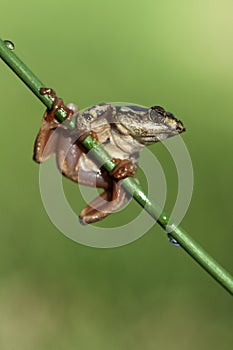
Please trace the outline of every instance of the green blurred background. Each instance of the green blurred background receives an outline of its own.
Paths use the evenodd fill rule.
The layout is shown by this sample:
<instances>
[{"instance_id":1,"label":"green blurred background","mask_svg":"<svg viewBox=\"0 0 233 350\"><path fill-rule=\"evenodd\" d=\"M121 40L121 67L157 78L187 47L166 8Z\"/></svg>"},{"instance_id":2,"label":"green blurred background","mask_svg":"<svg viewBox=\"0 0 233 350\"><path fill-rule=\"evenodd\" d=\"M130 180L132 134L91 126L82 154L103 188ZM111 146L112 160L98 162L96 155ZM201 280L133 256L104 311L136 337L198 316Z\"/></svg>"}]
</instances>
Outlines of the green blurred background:
<instances>
[{"instance_id":1,"label":"green blurred background","mask_svg":"<svg viewBox=\"0 0 233 350\"><path fill-rule=\"evenodd\" d=\"M157 225L140 239L129 245L113 249L95 249L80 245L66 238L51 223L42 205L38 180L39 166L32 161L33 143L45 108L4 64L0 62L1 120L1 182L0 211L1 215L0 256L0 348L21 350L106 349L231 349L232 340L233 310L231 296L214 281L181 249L171 247L161 228ZM24 0L11 2L2 0L0 13L1 37L15 42L17 55L30 67L47 86L53 87L66 102L73 101L83 108L101 101L128 101L144 105L162 105L171 111L185 123L187 130L183 137L191 155L194 169L195 183L192 202L182 224L198 242L206 248L223 266L232 272L232 177L233 173L232 146L233 20L233 2L228 0L184 1L159 0L129 1L85 0L60 2L48 1L33 2ZM177 179L174 166L161 145L150 147L162 163L168 182L167 209L172 208L177 188ZM72 187L71 199L78 213L83 206L73 184L65 184ZM110 225L114 216L101 225Z\"/></svg>"}]
</instances>

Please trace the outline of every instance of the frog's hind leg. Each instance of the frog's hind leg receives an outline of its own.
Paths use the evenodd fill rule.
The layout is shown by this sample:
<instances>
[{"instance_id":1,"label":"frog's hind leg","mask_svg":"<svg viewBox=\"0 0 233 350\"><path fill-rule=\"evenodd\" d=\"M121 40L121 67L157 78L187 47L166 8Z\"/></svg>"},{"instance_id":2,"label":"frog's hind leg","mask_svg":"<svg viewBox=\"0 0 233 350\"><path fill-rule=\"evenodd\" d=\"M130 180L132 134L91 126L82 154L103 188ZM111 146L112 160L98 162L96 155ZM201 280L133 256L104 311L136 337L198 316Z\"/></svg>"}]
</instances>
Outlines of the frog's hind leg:
<instances>
[{"instance_id":1,"label":"frog's hind leg","mask_svg":"<svg viewBox=\"0 0 233 350\"><path fill-rule=\"evenodd\" d=\"M130 196L127 193L123 188L121 184L121 180L129 176L134 176L136 169L136 165L129 160L125 159L125 160L113 158L118 164L114 170L109 174L112 176L107 178L111 181L109 186L105 187L101 186L102 185L96 187L100 187L105 188L105 191L101 195L96 198L85 208L83 210L80 215L80 223L85 224L93 223L97 221L101 220L113 212L119 209L122 205L128 201ZM103 180L104 178L102 173Z\"/></svg>"},{"instance_id":2,"label":"frog's hind leg","mask_svg":"<svg viewBox=\"0 0 233 350\"><path fill-rule=\"evenodd\" d=\"M80 223L84 225L92 223L99 221L103 219L113 212L119 209L122 205L128 201L129 197L128 195L122 187L121 183L113 180L112 188L105 190L102 194L97 197L87 206L83 209L79 217L80 219Z\"/></svg>"},{"instance_id":3,"label":"frog's hind leg","mask_svg":"<svg viewBox=\"0 0 233 350\"><path fill-rule=\"evenodd\" d=\"M48 112L46 111L43 118L40 130L37 136L35 141L34 146L33 160L37 162L37 163L41 163L48 159L52 153L53 154L55 152L57 143L57 133L55 133L55 129L57 128L57 124L56 123L48 122L46 118L47 118Z\"/></svg>"},{"instance_id":4,"label":"frog's hind leg","mask_svg":"<svg viewBox=\"0 0 233 350\"><path fill-rule=\"evenodd\" d=\"M41 94L44 95L48 94L53 101L51 109L47 109L44 114L40 130L38 134L35 142L34 147L33 159L39 163L43 162L50 157L51 154L56 152L57 148L57 143L59 136L57 132L54 131L57 129L67 129L67 127L65 126L56 119L56 115L57 111L61 108L67 113L66 120L70 120L73 115L77 110L74 104L69 104L69 108L64 104L62 99L57 97L55 91L49 88L41 88L40 91Z\"/></svg>"}]
</instances>

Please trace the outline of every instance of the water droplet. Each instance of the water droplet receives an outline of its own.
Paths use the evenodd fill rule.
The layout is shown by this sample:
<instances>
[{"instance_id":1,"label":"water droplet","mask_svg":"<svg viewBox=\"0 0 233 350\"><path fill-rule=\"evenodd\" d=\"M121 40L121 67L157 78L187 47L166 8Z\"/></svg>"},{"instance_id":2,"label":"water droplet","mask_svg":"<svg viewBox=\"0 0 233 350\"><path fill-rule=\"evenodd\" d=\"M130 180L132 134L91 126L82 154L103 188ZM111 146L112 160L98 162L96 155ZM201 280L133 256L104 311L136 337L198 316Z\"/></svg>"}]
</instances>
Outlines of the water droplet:
<instances>
[{"instance_id":1,"label":"water droplet","mask_svg":"<svg viewBox=\"0 0 233 350\"><path fill-rule=\"evenodd\" d=\"M171 244L176 247L179 247L180 245L169 233L168 235L168 239Z\"/></svg>"},{"instance_id":2,"label":"water droplet","mask_svg":"<svg viewBox=\"0 0 233 350\"><path fill-rule=\"evenodd\" d=\"M10 49L12 51L13 51L15 47L13 42L9 40L4 40L5 43L9 50Z\"/></svg>"}]
</instances>

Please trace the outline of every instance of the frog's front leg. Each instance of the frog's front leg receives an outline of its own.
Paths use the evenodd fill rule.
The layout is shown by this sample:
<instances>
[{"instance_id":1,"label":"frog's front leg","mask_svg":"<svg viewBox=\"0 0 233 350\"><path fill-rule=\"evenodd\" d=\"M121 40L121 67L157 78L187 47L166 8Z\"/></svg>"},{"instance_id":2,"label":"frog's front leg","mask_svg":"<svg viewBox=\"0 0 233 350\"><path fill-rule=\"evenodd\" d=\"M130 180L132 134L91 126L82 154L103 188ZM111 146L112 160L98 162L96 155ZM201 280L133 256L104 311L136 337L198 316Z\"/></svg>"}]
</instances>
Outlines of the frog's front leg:
<instances>
[{"instance_id":1,"label":"frog's front leg","mask_svg":"<svg viewBox=\"0 0 233 350\"><path fill-rule=\"evenodd\" d=\"M57 140L59 136L57 132L51 137L55 129L60 128L64 128L62 124L58 122L55 116L56 112L61 108L67 113L67 119L69 119L73 114L75 112L74 109L71 109L64 105L63 100L57 97L54 90L46 88L41 88L40 91L41 94L48 94L53 101L52 109L47 109L43 117L43 118L40 130L35 141L33 158L36 162L40 163L48 159L50 155L56 151Z\"/></svg>"}]
</instances>

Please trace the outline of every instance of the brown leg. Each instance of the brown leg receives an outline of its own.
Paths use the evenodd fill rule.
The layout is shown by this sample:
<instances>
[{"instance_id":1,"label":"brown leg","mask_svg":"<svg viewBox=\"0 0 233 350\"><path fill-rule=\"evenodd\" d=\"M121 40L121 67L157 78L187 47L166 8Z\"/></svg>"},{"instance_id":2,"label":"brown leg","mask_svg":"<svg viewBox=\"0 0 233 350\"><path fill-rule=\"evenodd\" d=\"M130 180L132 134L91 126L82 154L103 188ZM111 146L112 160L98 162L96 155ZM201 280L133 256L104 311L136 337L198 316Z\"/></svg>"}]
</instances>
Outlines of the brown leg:
<instances>
[{"instance_id":1,"label":"brown leg","mask_svg":"<svg viewBox=\"0 0 233 350\"><path fill-rule=\"evenodd\" d=\"M136 167L130 160L112 159L119 164L116 167L109 175L113 177L111 187L106 189L101 195L96 198L86 207L82 211L80 215L80 224L88 224L96 222L101 220L107 216L121 207L129 198L126 192L122 187L120 180L126 177L130 176L134 176L136 171ZM111 179L111 177L108 178Z\"/></svg>"},{"instance_id":2,"label":"brown leg","mask_svg":"<svg viewBox=\"0 0 233 350\"><path fill-rule=\"evenodd\" d=\"M129 198L127 194L122 187L120 182L113 181L112 189L104 191L101 195L96 198L86 207L82 211L79 217L80 219L80 223L84 225L92 223L99 221L103 219L107 216L121 207Z\"/></svg>"},{"instance_id":3,"label":"brown leg","mask_svg":"<svg viewBox=\"0 0 233 350\"><path fill-rule=\"evenodd\" d=\"M65 105L62 99L57 97L55 92L56 91L50 88L41 88L40 91L41 94L44 95L48 94L53 101L52 108L51 110L48 110L47 117L47 121L52 122L57 119L56 118L55 115L59 109L62 109L67 113L66 120L70 120L74 112Z\"/></svg>"},{"instance_id":4,"label":"brown leg","mask_svg":"<svg viewBox=\"0 0 233 350\"><path fill-rule=\"evenodd\" d=\"M82 152L78 145L74 144L70 147L69 139L62 138L63 147L57 146L64 151L69 147L68 153L64 152L63 159L61 156L57 157L57 163L59 168L63 174L70 179L81 184L104 189L103 193L97 197L88 205L83 209L80 215L80 221L83 225L96 222L104 218L114 211L121 207L122 205L128 198L126 193L123 189L120 182L112 179L107 172L103 170L99 173L89 171L83 171L78 168L78 163ZM64 142L68 142L65 146Z\"/></svg>"},{"instance_id":5,"label":"brown leg","mask_svg":"<svg viewBox=\"0 0 233 350\"><path fill-rule=\"evenodd\" d=\"M35 141L34 146L33 159L38 163L44 162L47 159L55 152L57 141L57 137L56 133L52 138L52 134L57 127L57 123L48 122L46 119L47 117L47 111L46 111L43 118L42 122L41 127Z\"/></svg>"},{"instance_id":6,"label":"brown leg","mask_svg":"<svg viewBox=\"0 0 233 350\"><path fill-rule=\"evenodd\" d=\"M58 134L55 134L52 138L51 136L54 130L59 127L62 128L67 128L57 121L55 115L57 111L61 108L65 110L67 114L67 119L71 118L74 112L67 107L66 107L61 99L57 97L54 90L46 88L41 88L40 91L41 94L48 94L53 101L52 109L50 111L48 108L44 114L40 130L37 136L34 146L34 151L33 158L36 162L40 163L48 159L51 154L55 152L57 144Z\"/></svg>"}]
</instances>

